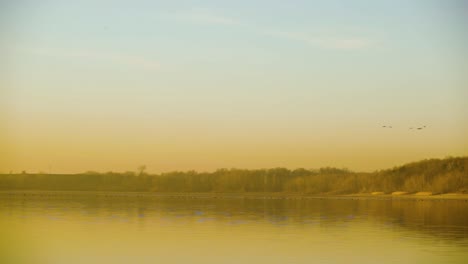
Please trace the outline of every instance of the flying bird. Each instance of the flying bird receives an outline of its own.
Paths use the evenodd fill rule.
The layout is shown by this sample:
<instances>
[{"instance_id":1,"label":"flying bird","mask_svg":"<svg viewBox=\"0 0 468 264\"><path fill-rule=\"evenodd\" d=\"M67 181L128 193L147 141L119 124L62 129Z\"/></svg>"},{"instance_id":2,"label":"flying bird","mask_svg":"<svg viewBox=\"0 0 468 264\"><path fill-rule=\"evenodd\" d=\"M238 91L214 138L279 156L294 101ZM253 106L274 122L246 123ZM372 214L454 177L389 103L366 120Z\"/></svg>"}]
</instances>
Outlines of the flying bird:
<instances>
[{"instance_id":1,"label":"flying bird","mask_svg":"<svg viewBox=\"0 0 468 264\"><path fill-rule=\"evenodd\" d=\"M417 127L411 127L408 129L414 129L421 130L426 128L428 126L423 125L425 126Z\"/></svg>"}]
</instances>

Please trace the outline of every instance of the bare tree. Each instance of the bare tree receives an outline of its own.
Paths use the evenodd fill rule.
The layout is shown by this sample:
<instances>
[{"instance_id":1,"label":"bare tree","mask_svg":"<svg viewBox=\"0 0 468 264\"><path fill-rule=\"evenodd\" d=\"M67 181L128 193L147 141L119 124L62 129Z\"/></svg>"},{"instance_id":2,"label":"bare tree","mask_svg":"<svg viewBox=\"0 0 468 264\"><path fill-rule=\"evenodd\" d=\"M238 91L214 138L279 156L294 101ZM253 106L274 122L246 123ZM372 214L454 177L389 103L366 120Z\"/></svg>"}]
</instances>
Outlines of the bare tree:
<instances>
[{"instance_id":1,"label":"bare tree","mask_svg":"<svg viewBox=\"0 0 468 264\"><path fill-rule=\"evenodd\" d=\"M145 166L147 165L140 165L138 168L138 172L140 176L144 174L147 167Z\"/></svg>"}]
</instances>

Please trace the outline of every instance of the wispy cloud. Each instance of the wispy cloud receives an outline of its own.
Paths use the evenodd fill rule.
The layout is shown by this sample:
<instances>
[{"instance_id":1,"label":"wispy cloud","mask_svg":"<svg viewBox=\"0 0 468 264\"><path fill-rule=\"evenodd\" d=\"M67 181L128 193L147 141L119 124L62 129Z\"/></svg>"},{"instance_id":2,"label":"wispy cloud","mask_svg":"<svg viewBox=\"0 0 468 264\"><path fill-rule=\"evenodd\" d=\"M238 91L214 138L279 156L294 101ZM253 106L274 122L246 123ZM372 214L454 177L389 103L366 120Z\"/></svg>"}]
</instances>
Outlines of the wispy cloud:
<instances>
[{"instance_id":1,"label":"wispy cloud","mask_svg":"<svg viewBox=\"0 0 468 264\"><path fill-rule=\"evenodd\" d=\"M223 15L217 13L210 9L202 8L195 8L185 11L179 11L165 14L162 18L169 20L182 21L186 22L203 24L224 25L241 25L241 22L233 18Z\"/></svg>"},{"instance_id":2,"label":"wispy cloud","mask_svg":"<svg viewBox=\"0 0 468 264\"><path fill-rule=\"evenodd\" d=\"M218 25L223 26L244 26L245 29L260 35L269 36L279 38L288 39L304 43L316 47L325 49L348 50L357 50L371 47L374 43L367 38L354 36L340 37L335 34L332 37L319 34L312 34L307 32L297 31L282 31L265 28L257 27L243 21L229 17L223 14L219 10L215 10L206 8L195 8L183 11L178 11L164 14L161 18L168 20L188 23L193 24Z\"/></svg>"},{"instance_id":3,"label":"wispy cloud","mask_svg":"<svg viewBox=\"0 0 468 264\"><path fill-rule=\"evenodd\" d=\"M369 48L373 46L375 44L371 40L363 38L355 37L351 37L353 38L340 38L332 40L327 43L327 47L330 48L346 50L353 50Z\"/></svg>"},{"instance_id":4,"label":"wispy cloud","mask_svg":"<svg viewBox=\"0 0 468 264\"><path fill-rule=\"evenodd\" d=\"M304 32L284 31L264 31L263 34L275 37L293 40L302 42L322 48L331 49L351 50L362 49L372 46L373 42L366 38L358 37L328 37L317 35L309 34Z\"/></svg>"},{"instance_id":5,"label":"wispy cloud","mask_svg":"<svg viewBox=\"0 0 468 264\"><path fill-rule=\"evenodd\" d=\"M160 68L160 64L157 62L140 55L117 53L113 53L106 51L76 50L78 49L42 48L34 48L32 49L25 49L25 51L36 55L52 57L63 58L69 58L84 59L91 63L103 63L114 64L147 70L157 70Z\"/></svg>"}]
</instances>

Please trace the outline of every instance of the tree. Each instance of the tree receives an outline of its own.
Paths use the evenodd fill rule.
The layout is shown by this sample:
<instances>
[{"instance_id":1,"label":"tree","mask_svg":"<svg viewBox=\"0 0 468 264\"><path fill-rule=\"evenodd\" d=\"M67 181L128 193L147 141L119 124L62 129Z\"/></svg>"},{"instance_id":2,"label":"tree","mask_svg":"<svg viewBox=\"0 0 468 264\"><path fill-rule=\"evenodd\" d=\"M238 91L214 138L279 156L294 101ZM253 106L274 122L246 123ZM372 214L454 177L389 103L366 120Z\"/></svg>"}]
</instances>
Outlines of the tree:
<instances>
[{"instance_id":1,"label":"tree","mask_svg":"<svg viewBox=\"0 0 468 264\"><path fill-rule=\"evenodd\" d=\"M145 172L145 171L147 167L145 166L147 165L140 165L138 168L138 173L140 176L146 173Z\"/></svg>"}]
</instances>

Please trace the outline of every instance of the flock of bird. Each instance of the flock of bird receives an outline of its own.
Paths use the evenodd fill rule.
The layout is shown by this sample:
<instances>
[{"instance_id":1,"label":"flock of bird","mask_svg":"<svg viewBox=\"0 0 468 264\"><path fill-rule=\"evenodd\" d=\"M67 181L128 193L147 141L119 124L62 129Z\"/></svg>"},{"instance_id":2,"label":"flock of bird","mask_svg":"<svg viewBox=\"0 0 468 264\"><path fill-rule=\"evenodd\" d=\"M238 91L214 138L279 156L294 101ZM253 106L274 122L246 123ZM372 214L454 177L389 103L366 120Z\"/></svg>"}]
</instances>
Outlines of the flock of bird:
<instances>
[{"instance_id":1,"label":"flock of bird","mask_svg":"<svg viewBox=\"0 0 468 264\"><path fill-rule=\"evenodd\" d=\"M417 130L421 130L426 128L425 124L424 126L420 127L412 127L408 128L411 130L413 129ZM384 125L384 126L381 127L383 128L387 128L391 129L393 127L391 126Z\"/></svg>"}]
</instances>

